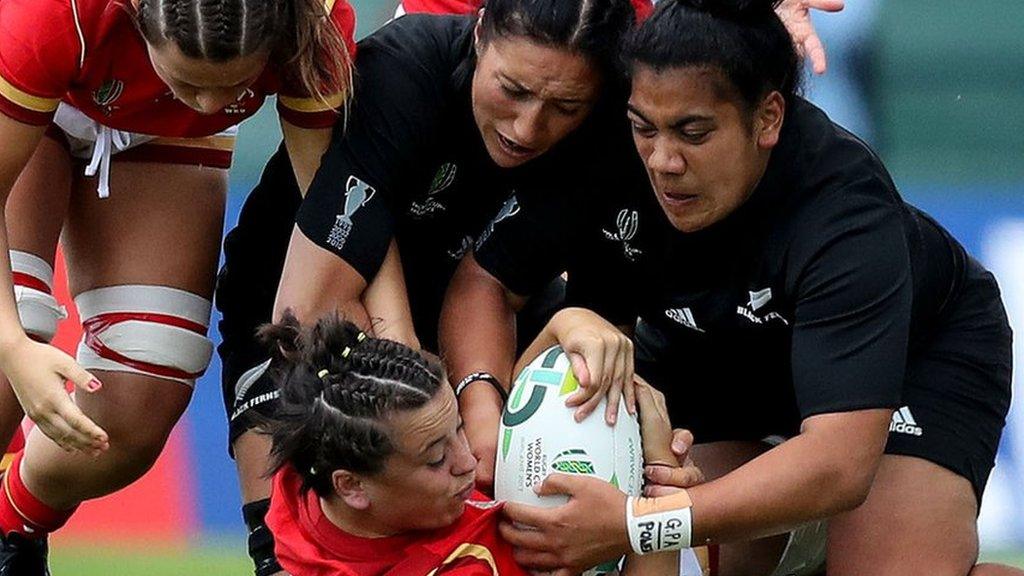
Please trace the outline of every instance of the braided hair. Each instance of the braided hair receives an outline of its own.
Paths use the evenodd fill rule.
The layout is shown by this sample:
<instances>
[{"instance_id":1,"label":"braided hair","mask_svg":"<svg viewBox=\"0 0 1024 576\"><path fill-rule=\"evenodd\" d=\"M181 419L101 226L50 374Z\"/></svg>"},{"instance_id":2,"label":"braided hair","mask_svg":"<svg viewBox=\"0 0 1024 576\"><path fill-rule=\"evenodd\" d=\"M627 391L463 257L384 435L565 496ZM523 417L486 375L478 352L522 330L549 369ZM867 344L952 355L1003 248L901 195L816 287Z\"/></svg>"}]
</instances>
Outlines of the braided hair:
<instances>
[{"instance_id":1,"label":"braided hair","mask_svg":"<svg viewBox=\"0 0 1024 576\"><path fill-rule=\"evenodd\" d=\"M294 70L306 92L327 103L328 96L339 93L348 94L351 83L351 59L340 31L333 25L324 0L140 0L134 17L147 43L159 47L171 40L187 57L219 62L267 51L282 69Z\"/></svg>"},{"instance_id":2,"label":"braided hair","mask_svg":"<svg viewBox=\"0 0 1024 576\"><path fill-rule=\"evenodd\" d=\"M368 337L354 325L335 316L323 317L310 328L303 328L289 312L280 323L264 326L260 331L261 340L277 351L271 374L281 391L280 405L274 417L265 427L272 440L272 473L287 464L293 465L303 479L303 490L313 489L321 497L332 493L332 471L343 469L356 473L373 474L381 470L387 457L395 450L384 419L394 413L418 408L429 402L447 381L440 360L393 341Z\"/></svg>"}]
</instances>

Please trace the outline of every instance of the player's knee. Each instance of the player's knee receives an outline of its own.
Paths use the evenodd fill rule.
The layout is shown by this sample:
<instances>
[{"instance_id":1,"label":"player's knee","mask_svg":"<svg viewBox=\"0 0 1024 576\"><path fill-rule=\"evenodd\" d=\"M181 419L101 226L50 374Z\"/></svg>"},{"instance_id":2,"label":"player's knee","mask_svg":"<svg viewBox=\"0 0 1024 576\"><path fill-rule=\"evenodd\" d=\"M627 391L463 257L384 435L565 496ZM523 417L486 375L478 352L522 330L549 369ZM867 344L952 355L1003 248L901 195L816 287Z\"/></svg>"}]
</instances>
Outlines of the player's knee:
<instances>
[{"instance_id":1,"label":"player's knee","mask_svg":"<svg viewBox=\"0 0 1024 576\"><path fill-rule=\"evenodd\" d=\"M208 299L180 290L157 286L129 285L101 288L80 294L75 300L82 318L83 338L78 349L78 361L85 369L125 372L175 381L191 386L206 371L212 356L213 344L206 336L212 304Z\"/></svg>"},{"instance_id":2,"label":"player's knee","mask_svg":"<svg viewBox=\"0 0 1024 576\"><path fill-rule=\"evenodd\" d=\"M22 327L31 338L41 342L49 342L55 335L59 322L67 317L65 309L58 302L52 294L54 273L52 267L42 259L29 253L11 250L10 255L14 284L15 301Z\"/></svg>"}]
</instances>

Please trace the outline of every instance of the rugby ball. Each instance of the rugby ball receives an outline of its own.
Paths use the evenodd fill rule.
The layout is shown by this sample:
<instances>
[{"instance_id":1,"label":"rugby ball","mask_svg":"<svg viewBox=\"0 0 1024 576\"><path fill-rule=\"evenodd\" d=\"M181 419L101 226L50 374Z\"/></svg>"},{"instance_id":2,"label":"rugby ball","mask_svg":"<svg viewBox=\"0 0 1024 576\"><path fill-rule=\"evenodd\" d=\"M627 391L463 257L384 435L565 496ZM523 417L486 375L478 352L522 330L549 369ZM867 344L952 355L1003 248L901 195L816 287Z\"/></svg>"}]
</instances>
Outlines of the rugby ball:
<instances>
[{"instance_id":1,"label":"rugby ball","mask_svg":"<svg viewBox=\"0 0 1024 576\"><path fill-rule=\"evenodd\" d=\"M583 474L607 481L631 496L641 492L643 456L639 425L636 418L625 411L624 403L620 403L616 426L608 426L603 415L606 407L606 399L583 422L576 422L573 416L575 409L565 406L565 400L578 389L579 383L572 371L569 359L560 346L547 349L527 365L516 378L500 423L494 485L496 499L552 508L568 501L566 496L538 496L532 489L551 473ZM587 575L614 573L615 563L586 572Z\"/></svg>"}]
</instances>

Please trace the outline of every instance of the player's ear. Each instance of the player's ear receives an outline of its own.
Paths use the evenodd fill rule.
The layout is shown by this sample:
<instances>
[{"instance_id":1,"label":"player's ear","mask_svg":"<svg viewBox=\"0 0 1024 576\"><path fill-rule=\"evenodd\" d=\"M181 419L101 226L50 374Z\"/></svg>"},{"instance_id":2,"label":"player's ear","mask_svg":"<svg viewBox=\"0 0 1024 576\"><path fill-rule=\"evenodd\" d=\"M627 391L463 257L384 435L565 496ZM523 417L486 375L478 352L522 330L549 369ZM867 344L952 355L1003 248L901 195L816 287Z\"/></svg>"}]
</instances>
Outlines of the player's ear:
<instances>
[{"instance_id":1,"label":"player's ear","mask_svg":"<svg viewBox=\"0 0 1024 576\"><path fill-rule=\"evenodd\" d=\"M478 59L482 52L484 47L481 41L482 22L484 14L485 8L481 7L478 13L478 17L473 29L474 43L474 51Z\"/></svg>"},{"instance_id":2,"label":"player's ear","mask_svg":"<svg viewBox=\"0 0 1024 576\"><path fill-rule=\"evenodd\" d=\"M777 91L772 91L760 104L756 113L755 124L757 132L757 142L759 147L766 150L770 150L778 143L785 114L785 101L782 95Z\"/></svg>"},{"instance_id":3,"label":"player's ear","mask_svg":"<svg viewBox=\"0 0 1024 576\"><path fill-rule=\"evenodd\" d=\"M332 484L334 491L349 507L359 510L366 510L370 505L370 500L368 495L359 476L346 470L337 470L332 473Z\"/></svg>"}]
</instances>

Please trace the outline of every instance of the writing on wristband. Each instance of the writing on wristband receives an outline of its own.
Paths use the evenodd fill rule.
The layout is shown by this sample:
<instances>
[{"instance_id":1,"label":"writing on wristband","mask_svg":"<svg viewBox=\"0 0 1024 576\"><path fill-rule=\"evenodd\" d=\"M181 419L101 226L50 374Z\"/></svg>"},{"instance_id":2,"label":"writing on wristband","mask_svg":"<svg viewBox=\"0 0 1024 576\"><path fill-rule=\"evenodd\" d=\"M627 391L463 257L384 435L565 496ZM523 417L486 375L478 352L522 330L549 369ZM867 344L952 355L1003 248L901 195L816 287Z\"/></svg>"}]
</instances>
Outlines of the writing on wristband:
<instances>
[{"instance_id":1,"label":"writing on wristband","mask_svg":"<svg viewBox=\"0 0 1024 576\"><path fill-rule=\"evenodd\" d=\"M455 387L455 396L458 398L467 387L471 384L478 381L483 381L489 383L498 393L503 403L507 402L508 394L498 379L488 372L474 372L463 378Z\"/></svg>"},{"instance_id":2,"label":"writing on wristband","mask_svg":"<svg viewBox=\"0 0 1024 576\"><path fill-rule=\"evenodd\" d=\"M692 525L692 500L684 490L671 495L655 498L629 497L626 502L626 517L628 534L632 550L638 554L677 550L691 547Z\"/></svg>"}]
</instances>

